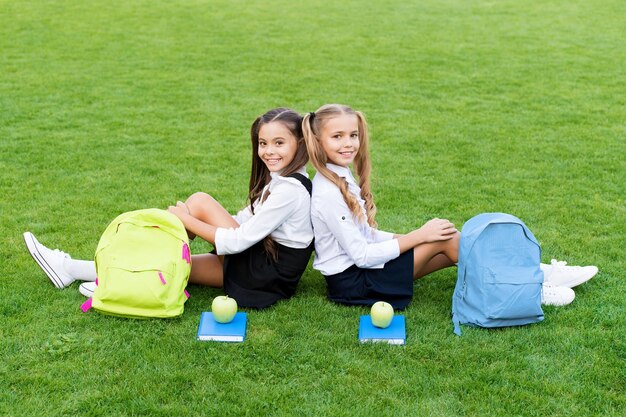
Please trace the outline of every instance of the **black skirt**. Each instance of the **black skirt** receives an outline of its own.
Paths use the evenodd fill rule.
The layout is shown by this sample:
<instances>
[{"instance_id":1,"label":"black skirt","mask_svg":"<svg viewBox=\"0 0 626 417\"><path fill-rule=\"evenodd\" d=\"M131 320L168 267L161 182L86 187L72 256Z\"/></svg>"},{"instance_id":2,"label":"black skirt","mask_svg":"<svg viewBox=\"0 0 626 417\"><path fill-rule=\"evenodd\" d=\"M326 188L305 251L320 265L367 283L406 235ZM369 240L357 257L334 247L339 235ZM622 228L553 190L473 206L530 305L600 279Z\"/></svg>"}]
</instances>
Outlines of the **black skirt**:
<instances>
[{"instance_id":1,"label":"black skirt","mask_svg":"<svg viewBox=\"0 0 626 417\"><path fill-rule=\"evenodd\" d=\"M277 261L272 260L271 255L267 254L262 241L240 253L225 256L223 268L225 293L236 300L239 305L244 307L261 308L268 307L282 299L290 298L295 292L298 283L307 266L314 247L313 241L307 248L300 249L292 248L277 243Z\"/></svg>"},{"instance_id":2,"label":"black skirt","mask_svg":"<svg viewBox=\"0 0 626 417\"><path fill-rule=\"evenodd\" d=\"M413 250L408 250L393 260L386 262L383 269L372 269L360 268L354 265L340 273L325 277L328 290L328 298L332 301L343 304L354 305L371 305L378 301L385 301L389 303L396 309L403 309L407 307L413 295Z\"/></svg>"}]
</instances>

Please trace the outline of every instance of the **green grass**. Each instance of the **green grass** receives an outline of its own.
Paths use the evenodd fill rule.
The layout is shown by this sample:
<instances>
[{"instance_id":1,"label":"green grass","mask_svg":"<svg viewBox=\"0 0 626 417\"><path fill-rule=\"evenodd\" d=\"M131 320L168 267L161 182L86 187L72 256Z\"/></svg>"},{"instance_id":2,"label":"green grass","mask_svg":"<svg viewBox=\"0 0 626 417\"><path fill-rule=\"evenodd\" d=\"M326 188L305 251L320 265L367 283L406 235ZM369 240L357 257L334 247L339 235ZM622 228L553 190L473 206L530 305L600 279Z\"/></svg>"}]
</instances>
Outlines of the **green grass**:
<instances>
[{"instance_id":1,"label":"green grass","mask_svg":"<svg viewBox=\"0 0 626 417\"><path fill-rule=\"evenodd\" d=\"M215 1L0 1L0 283L0 414L10 416L72 415L395 416L436 415L626 415L625 281L626 207L625 11L623 1L378 1L366 6L356 1L273 2ZM578 290L573 305L547 309L543 324L499 330L465 329L461 339L452 334L450 304L457 271L444 270L415 284L415 297L406 312L408 338L406 347L357 344L357 320L367 309L338 306L326 301L323 277L309 268L295 298L265 311L250 311L247 339L243 345L200 343L194 340L200 314L221 291L194 287L181 319L137 321L80 313L77 286L59 292L51 285L27 254L20 234L29 229L46 245L61 248L77 258L90 258L105 226L119 213L133 209L166 206L199 190L211 193L233 212L244 205L249 171L249 125L257 115L275 106L290 106L304 113L330 102L347 103L367 114L372 134L373 181L381 229L400 232L415 228L433 216L447 217L459 225L480 212L505 211L521 217L542 243L544 262L553 257L575 264L597 264L602 272ZM207 249L207 244L193 243L195 254Z\"/></svg>"}]
</instances>

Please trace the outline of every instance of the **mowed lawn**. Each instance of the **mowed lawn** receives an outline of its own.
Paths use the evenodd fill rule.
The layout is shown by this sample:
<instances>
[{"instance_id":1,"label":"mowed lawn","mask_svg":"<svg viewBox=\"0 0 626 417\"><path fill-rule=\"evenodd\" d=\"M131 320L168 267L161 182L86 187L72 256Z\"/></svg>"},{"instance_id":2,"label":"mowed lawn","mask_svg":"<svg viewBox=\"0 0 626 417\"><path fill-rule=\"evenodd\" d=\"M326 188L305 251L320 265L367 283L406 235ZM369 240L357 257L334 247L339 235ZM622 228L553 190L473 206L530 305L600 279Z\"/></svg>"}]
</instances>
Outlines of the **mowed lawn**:
<instances>
[{"instance_id":1,"label":"mowed lawn","mask_svg":"<svg viewBox=\"0 0 626 417\"><path fill-rule=\"evenodd\" d=\"M0 1L0 346L0 415L13 416L440 416L486 415L509 416L620 416L626 414L626 237L626 25L626 3L617 0L521 1L404 0L358 1ZM406 346L360 345L357 340L358 319L369 309L336 305L326 300L324 277L309 267L294 298L264 311L248 310L248 334L244 344L201 343L194 340L200 314L222 290L192 287L183 317L171 320L128 320L81 312L78 285L56 290L28 255L21 233L31 231L46 245L66 251L77 259L91 259L100 235L112 218L127 210L167 206L197 191L209 192L233 213L245 204L250 166L249 126L257 115L279 105L310 112L325 103L345 103L365 113L371 126L372 178L380 229L405 233L433 217L447 217L459 227L475 214L493 211L512 213L523 219L542 244L542 260L599 265L600 274L576 289L577 299L566 308L545 307L545 322L531 326L493 330L465 328L461 338L453 335L450 314L456 271L453 267L416 282L413 301L405 311L408 338ZM193 254L211 250L207 243L193 242Z\"/></svg>"}]
</instances>

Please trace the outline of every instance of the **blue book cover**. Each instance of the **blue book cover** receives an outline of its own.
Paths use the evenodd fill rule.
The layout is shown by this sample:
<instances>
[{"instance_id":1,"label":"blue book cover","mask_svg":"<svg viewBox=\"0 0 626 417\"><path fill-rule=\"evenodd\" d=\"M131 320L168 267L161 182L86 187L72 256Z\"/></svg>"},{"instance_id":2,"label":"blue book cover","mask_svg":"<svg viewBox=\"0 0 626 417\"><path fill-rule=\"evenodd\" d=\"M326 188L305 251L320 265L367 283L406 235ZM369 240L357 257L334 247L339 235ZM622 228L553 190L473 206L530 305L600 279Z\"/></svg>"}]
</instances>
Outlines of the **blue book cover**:
<instances>
[{"instance_id":1,"label":"blue book cover","mask_svg":"<svg viewBox=\"0 0 626 417\"><path fill-rule=\"evenodd\" d=\"M405 319L404 315L395 315L387 328L379 328L373 325L371 320L371 316L367 315L360 316L359 333L359 340L361 343L372 342L380 342L400 345L404 345L406 340Z\"/></svg>"},{"instance_id":2,"label":"blue book cover","mask_svg":"<svg viewBox=\"0 0 626 417\"><path fill-rule=\"evenodd\" d=\"M197 334L197 340L202 341L242 342L244 341L246 332L246 326L247 318L246 313L242 312L237 313L232 321L228 323L220 323L215 320L212 312L202 312Z\"/></svg>"}]
</instances>

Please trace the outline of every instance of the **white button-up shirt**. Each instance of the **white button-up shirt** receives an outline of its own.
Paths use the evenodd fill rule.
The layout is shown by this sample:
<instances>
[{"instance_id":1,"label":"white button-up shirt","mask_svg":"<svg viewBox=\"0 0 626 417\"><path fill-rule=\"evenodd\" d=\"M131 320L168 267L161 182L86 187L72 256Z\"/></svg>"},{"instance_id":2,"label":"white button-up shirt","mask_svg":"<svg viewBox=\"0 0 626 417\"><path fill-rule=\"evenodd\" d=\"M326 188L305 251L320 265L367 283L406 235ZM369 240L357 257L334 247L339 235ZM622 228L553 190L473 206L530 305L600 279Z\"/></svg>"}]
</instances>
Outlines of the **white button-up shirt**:
<instances>
[{"instance_id":1,"label":"white button-up shirt","mask_svg":"<svg viewBox=\"0 0 626 417\"><path fill-rule=\"evenodd\" d=\"M384 263L399 256L400 252L398 241L394 238L392 233L380 231L369 226L366 220L360 221L354 217L343 198L339 188L318 172L313 179L313 190L311 204L311 219L313 224L315 236L315 256L313 267L326 276L342 272L353 265L363 268L379 269L383 267ZM350 191L357 199L365 217L364 201L360 195L360 188L356 183L351 171L347 168L327 163L328 168L346 180Z\"/></svg>"},{"instance_id":2,"label":"white button-up shirt","mask_svg":"<svg viewBox=\"0 0 626 417\"><path fill-rule=\"evenodd\" d=\"M314 238L310 216L310 197L305 187L295 178L281 176L277 173L271 173L271 180L264 188L261 197L255 202L253 215L249 205L232 217L241 225L237 228L217 228L215 235L215 247L218 255L240 253L270 235L274 241L282 245L293 248L306 248ZM304 167L297 172L308 177ZM268 189L270 193L265 201L261 202Z\"/></svg>"}]
</instances>

